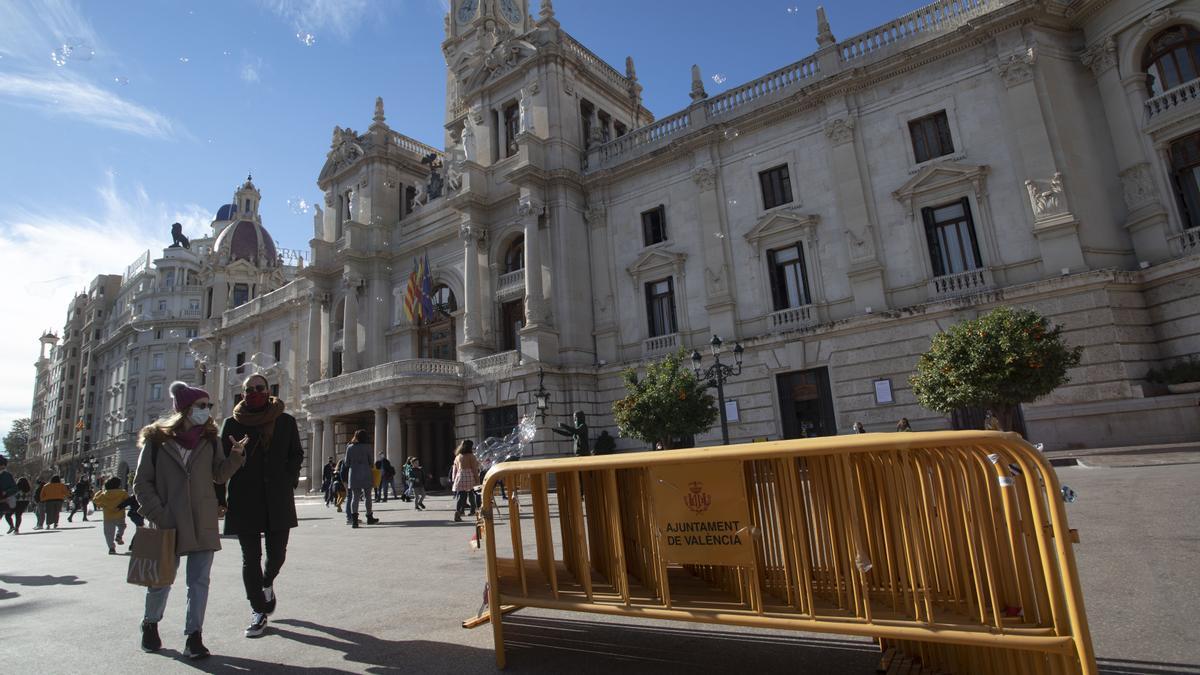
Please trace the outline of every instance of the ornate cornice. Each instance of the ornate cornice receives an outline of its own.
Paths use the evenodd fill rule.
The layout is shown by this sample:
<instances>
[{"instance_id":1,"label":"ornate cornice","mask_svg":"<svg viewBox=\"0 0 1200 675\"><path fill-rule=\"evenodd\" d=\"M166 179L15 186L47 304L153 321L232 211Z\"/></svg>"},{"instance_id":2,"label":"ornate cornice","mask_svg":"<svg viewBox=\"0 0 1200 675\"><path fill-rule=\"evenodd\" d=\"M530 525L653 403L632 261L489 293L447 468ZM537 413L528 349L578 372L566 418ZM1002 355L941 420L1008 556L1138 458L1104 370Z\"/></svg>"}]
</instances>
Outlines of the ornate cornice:
<instances>
[{"instance_id":1,"label":"ornate cornice","mask_svg":"<svg viewBox=\"0 0 1200 675\"><path fill-rule=\"evenodd\" d=\"M1152 30L1164 26L1173 16L1173 11L1169 8L1161 8L1150 13L1143 19L1142 24L1145 28Z\"/></svg>"},{"instance_id":2,"label":"ornate cornice","mask_svg":"<svg viewBox=\"0 0 1200 675\"><path fill-rule=\"evenodd\" d=\"M544 203L536 199L529 196L522 196L519 201L517 212L520 217L525 218L533 216L543 215L545 206Z\"/></svg>"},{"instance_id":3,"label":"ornate cornice","mask_svg":"<svg viewBox=\"0 0 1200 675\"><path fill-rule=\"evenodd\" d=\"M1114 39L1111 35L1104 38L1083 51L1080 56L1082 64L1090 68L1094 76L1098 77L1116 65L1116 44Z\"/></svg>"}]
</instances>

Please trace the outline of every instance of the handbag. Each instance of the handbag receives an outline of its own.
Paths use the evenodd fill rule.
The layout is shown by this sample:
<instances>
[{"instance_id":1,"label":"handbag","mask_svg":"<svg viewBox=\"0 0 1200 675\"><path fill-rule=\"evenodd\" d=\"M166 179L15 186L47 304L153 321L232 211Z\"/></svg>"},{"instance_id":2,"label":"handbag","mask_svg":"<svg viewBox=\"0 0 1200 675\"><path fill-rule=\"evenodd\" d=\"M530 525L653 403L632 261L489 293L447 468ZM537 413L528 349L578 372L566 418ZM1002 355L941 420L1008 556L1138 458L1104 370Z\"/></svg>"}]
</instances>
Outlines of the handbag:
<instances>
[{"instance_id":1,"label":"handbag","mask_svg":"<svg viewBox=\"0 0 1200 675\"><path fill-rule=\"evenodd\" d=\"M147 527L139 527L133 536L127 578L128 583L153 588L170 586L175 579L177 560L175 553L176 529L163 529Z\"/></svg>"},{"instance_id":2,"label":"handbag","mask_svg":"<svg viewBox=\"0 0 1200 675\"><path fill-rule=\"evenodd\" d=\"M377 489L381 486L382 473L379 469L375 468L371 468L372 474L373 488Z\"/></svg>"}]
</instances>

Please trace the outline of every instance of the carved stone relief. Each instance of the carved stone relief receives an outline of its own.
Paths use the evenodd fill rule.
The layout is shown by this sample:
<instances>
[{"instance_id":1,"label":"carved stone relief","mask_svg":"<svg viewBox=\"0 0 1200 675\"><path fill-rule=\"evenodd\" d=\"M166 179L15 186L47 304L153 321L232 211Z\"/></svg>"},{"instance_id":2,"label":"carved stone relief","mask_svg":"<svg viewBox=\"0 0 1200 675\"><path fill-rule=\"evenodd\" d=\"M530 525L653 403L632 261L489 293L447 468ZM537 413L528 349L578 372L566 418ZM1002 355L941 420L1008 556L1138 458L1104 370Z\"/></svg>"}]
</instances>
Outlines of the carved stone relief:
<instances>
[{"instance_id":1,"label":"carved stone relief","mask_svg":"<svg viewBox=\"0 0 1200 675\"><path fill-rule=\"evenodd\" d=\"M1081 53L1081 62L1092 70L1094 76L1097 77L1116 65L1116 45L1113 36L1108 36L1085 50Z\"/></svg>"},{"instance_id":2,"label":"carved stone relief","mask_svg":"<svg viewBox=\"0 0 1200 675\"><path fill-rule=\"evenodd\" d=\"M710 167L700 167L693 170L691 174L692 179L701 191L705 191L714 189L716 185L717 173Z\"/></svg>"},{"instance_id":3,"label":"carved stone relief","mask_svg":"<svg viewBox=\"0 0 1200 675\"><path fill-rule=\"evenodd\" d=\"M1149 163L1139 163L1119 173L1122 183L1124 200L1128 208L1132 210L1154 201L1157 196L1153 182Z\"/></svg>"},{"instance_id":4,"label":"carved stone relief","mask_svg":"<svg viewBox=\"0 0 1200 675\"><path fill-rule=\"evenodd\" d=\"M826 122L824 129L825 133L834 145L839 145L853 140L853 131L855 124L854 120L850 118L837 118Z\"/></svg>"},{"instance_id":5,"label":"carved stone relief","mask_svg":"<svg viewBox=\"0 0 1200 675\"><path fill-rule=\"evenodd\" d=\"M1068 212L1064 187L1062 173L1057 171L1049 180L1026 180L1025 184L1035 217L1039 219Z\"/></svg>"},{"instance_id":6,"label":"carved stone relief","mask_svg":"<svg viewBox=\"0 0 1200 675\"><path fill-rule=\"evenodd\" d=\"M1001 59L997 65L997 71L1006 87L1012 87L1023 83L1032 79L1034 72L1033 67L1036 62L1036 53L1032 46L1021 52Z\"/></svg>"}]
</instances>

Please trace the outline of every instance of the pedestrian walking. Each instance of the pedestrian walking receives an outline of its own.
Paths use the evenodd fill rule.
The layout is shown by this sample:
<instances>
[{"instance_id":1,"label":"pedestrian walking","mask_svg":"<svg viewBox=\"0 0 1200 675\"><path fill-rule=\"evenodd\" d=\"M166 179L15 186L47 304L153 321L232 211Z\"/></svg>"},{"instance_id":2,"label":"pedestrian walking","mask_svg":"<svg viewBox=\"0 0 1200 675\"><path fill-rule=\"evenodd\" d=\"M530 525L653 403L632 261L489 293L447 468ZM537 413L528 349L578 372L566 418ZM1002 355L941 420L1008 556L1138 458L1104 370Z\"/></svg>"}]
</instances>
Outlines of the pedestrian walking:
<instances>
[{"instance_id":1,"label":"pedestrian walking","mask_svg":"<svg viewBox=\"0 0 1200 675\"><path fill-rule=\"evenodd\" d=\"M902 417L898 422L896 432L912 432L913 430L910 425L909 421L906 417Z\"/></svg>"},{"instance_id":2,"label":"pedestrian walking","mask_svg":"<svg viewBox=\"0 0 1200 675\"><path fill-rule=\"evenodd\" d=\"M123 536L126 528L126 520L125 509L121 505L127 500L129 495L126 490L122 489L120 478L108 478L102 489L93 499L94 506L103 512L103 533L110 555L116 555L115 545L125 545Z\"/></svg>"},{"instance_id":3,"label":"pedestrian walking","mask_svg":"<svg viewBox=\"0 0 1200 675\"><path fill-rule=\"evenodd\" d=\"M10 523L9 533L13 533L13 528L11 522L11 514L15 510L18 499L18 488L16 480L8 469L8 461L7 457L0 455L0 511Z\"/></svg>"},{"instance_id":4,"label":"pedestrian walking","mask_svg":"<svg viewBox=\"0 0 1200 675\"><path fill-rule=\"evenodd\" d=\"M91 483L85 478L81 477L74 486L71 496L71 510L67 518L68 522L72 522L73 517L77 512L82 511L82 520L86 522L88 518L87 506L91 499L93 494Z\"/></svg>"},{"instance_id":5,"label":"pedestrian walking","mask_svg":"<svg viewBox=\"0 0 1200 675\"><path fill-rule=\"evenodd\" d=\"M42 492L46 484L45 480L38 479L32 494L32 498L35 504L35 518L36 516L35 530L43 530L45 523L45 516L46 512L45 505L41 498Z\"/></svg>"},{"instance_id":6,"label":"pedestrian walking","mask_svg":"<svg viewBox=\"0 0 1200 675\"><path fill-rule=\"evenodd\" d=\"M333 484L336 466L335 468L334 460L331 456L328 462L323 468L322 473L322 490L324 495L325 505L328 508L334 499Z\"/></svg>"},{"instance_id":7,"label":"pedestrian walking","mask_svg":"<svg viewBox=\"0 0 1200 675\"><path fill-rule=\"evenodd\" d=\"M144 519L138 511L140 505L135 495L129 493L125 500L121 502L118 506L122 509L126 510L129 520L133 522L136 527L140 528L144 526Z\"/></svg>"},{"instance_id":8,"label":"pedestrian walking","mask_svg":"<svg viewBox=\"0 0 1200 675\"><path fill-rule=\"evenodd\" d=\"M425 472L418 459L414 457L409 460L408 466L412 495L412 499L416 510L427 510L424 502L426 494L424 485L426 477Z\"/></svg>"},{"instance_id":9,"label":"pedestrian walking","mask_svg":"<svg viewBox=\"0 0 1200 675\"><path fill-rule=\"evenodd\" d=\"M393 500L399 496L396 493L394 479L395 481L396 470L385 455L381 454L375 463L375 468L380 471L381 475L380 485L375 488L375 502L386 502L388 499L388 491L390 487Z\"/></svg>"},{"instance_id":10,"label":"pedestrian walking","mask_svg":"<svg viewBox=\"0 0 1200 675\"><path fill-rule=\"evenodd\" d=\"M60 475L53 475L49 483L44 486L41 491L41 498L46 510L45 515L45 527L57 529L61 510L64 502L71 497L71 490L62 481Z\"/></svg>"},{"instance_id":11,"label":"pedestrian walking","mask_svg":"<svg viewBox=\"0 0 1200 675\"><path fill-rule=\"evenodd\" d=\"M862 422L856 421L853 425L853 432L857 434L863 434L867 433L864 426Z\"/></svg>"},{"instance_id":12,"label":"pedestrian walking","mask_svg":"<svg viewBox=\"0 0 1200 675\"><path fill-rule=\"evenodd\" d=\"M345 460L346 466L346 485L349 495L349 503L346 510L347 522L351 527L356 528L360 526L359 516L360 502L365 500L365 507L368 525L379 522L372 514L373 465L372 461L374 454L368 442L368 435L365 429L359 429L353 434L351 443L347 447Z\"/></svg>"},{"instance_id":13,"label":"pedestrian walking","mask_svg":"<svg viewBox=\"0 0 1200 675\"><path fill-rule=\"evenodd\" d=\"M139 436L139 454L133 487L140 513L154 528L175 529L176 567L180 557L187 557L186 579L187 595L184 656L190 659L206 658L210 653L201 640L214 553L222 548L217 527L218 505L213 485L224 483L243 466L246 437L230 440L228 457L218 449L217 429L211 417L212 404L207 391L174 381L169 388L173 404L172 412L143 428ZM162 647L158 624L163 617L171 586L147 588L141 632L141 648L149 653Z\"/></svg>"},{"instance_id":14,"label":"pedestrian walking","mask_svg":"<svg viewBox=\"0 0 1200 675\"><path fill-rule=\"evenodd\" d=\"M10 527L8 532L12 534L20 534L20 527L22 523L23 514L28 510L31 498L31 487L29 479L23 476L16 480L16 494L15 509L10 513L5 513L5 518Z\"/></svg>"},{"instance_id":15,"label":"pedestrian walking","mask_svg":"<svg viewBox=\"0 0 1200 675\"><path fill-rule=\"evenodd\" d=\"M473 452L473 441L465 439L458 446L455 451L455 457L452 470L452 490L456 495L456 508L453 521L458 522L462 520L463 512L469 509L469 515L474 516L477 504L475 489L479 484L480 466Z\"/></svg>"},{"instance_id":16,"label":"pedestrian walking","mask_svg":"<svg viewBox=\"0 0 1200 675\"><path fill-rule=\"evenodd\" d=\"M242 574L246 595L252 610L251 621L245 632L246 637L260 637L267 624L267 616L275 612L277 601L274 583L284 564L291 529L297 526L295 493L303 460L299 431L294 417L285 412L284 402L271 395L268 380L257 373L243 382L244 399L235 406L231 417L225 420L221 433L227 456L232 450L231 438L248 437L244 467L228 482L224 534L237 536L242 552ZM264 541L266 552L265 567L263 560Z\"/></svg>"}]
</instances>

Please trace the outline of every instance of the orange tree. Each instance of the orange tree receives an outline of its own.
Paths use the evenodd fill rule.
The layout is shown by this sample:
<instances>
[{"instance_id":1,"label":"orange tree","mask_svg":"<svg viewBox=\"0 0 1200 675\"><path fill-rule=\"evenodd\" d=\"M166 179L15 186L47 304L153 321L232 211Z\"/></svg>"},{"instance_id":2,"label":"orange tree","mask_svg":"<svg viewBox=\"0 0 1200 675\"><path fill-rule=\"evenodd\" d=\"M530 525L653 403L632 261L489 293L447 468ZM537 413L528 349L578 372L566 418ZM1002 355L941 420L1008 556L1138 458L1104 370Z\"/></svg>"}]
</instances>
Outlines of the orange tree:
<instances>
[{"instance_id":1,"label":"orange tree","mask_svg":"<svg viewBox=\"0 0 1200 675\"><path fill-rule=\"evenodd\" d=\"M686 356L682 349L647 365L645 376L639 379L635 368L630 368L622 372L627 395L613 404L613 415L622 436L640 439L654 446L660 442L665 450L673 447L674 440L707 431L714 424L718 413L714 397L707 392L708 385L698 381L693 372L684 365Z\"/></svg>"},{"instance_id":2,"label":"orange tree","mask_svg":"<svg viewBox=\"0 0 1200 675\"><path fill-rule=\"evenodd\" d=\"M1061 337L1062 326L1051 326L1046 318L1031 310L1002 307L976 319L959 322L947 330L934 336L929 350L919 358L915 374L909 379L917 399L924 408L947 414L961 408L976 407L991 409L1004 430L1012 429L1018 404L1041 398L1068 381L1067 370L1079 364L1082 348L1068 346Z\"/></svg>"}]
</instances>

